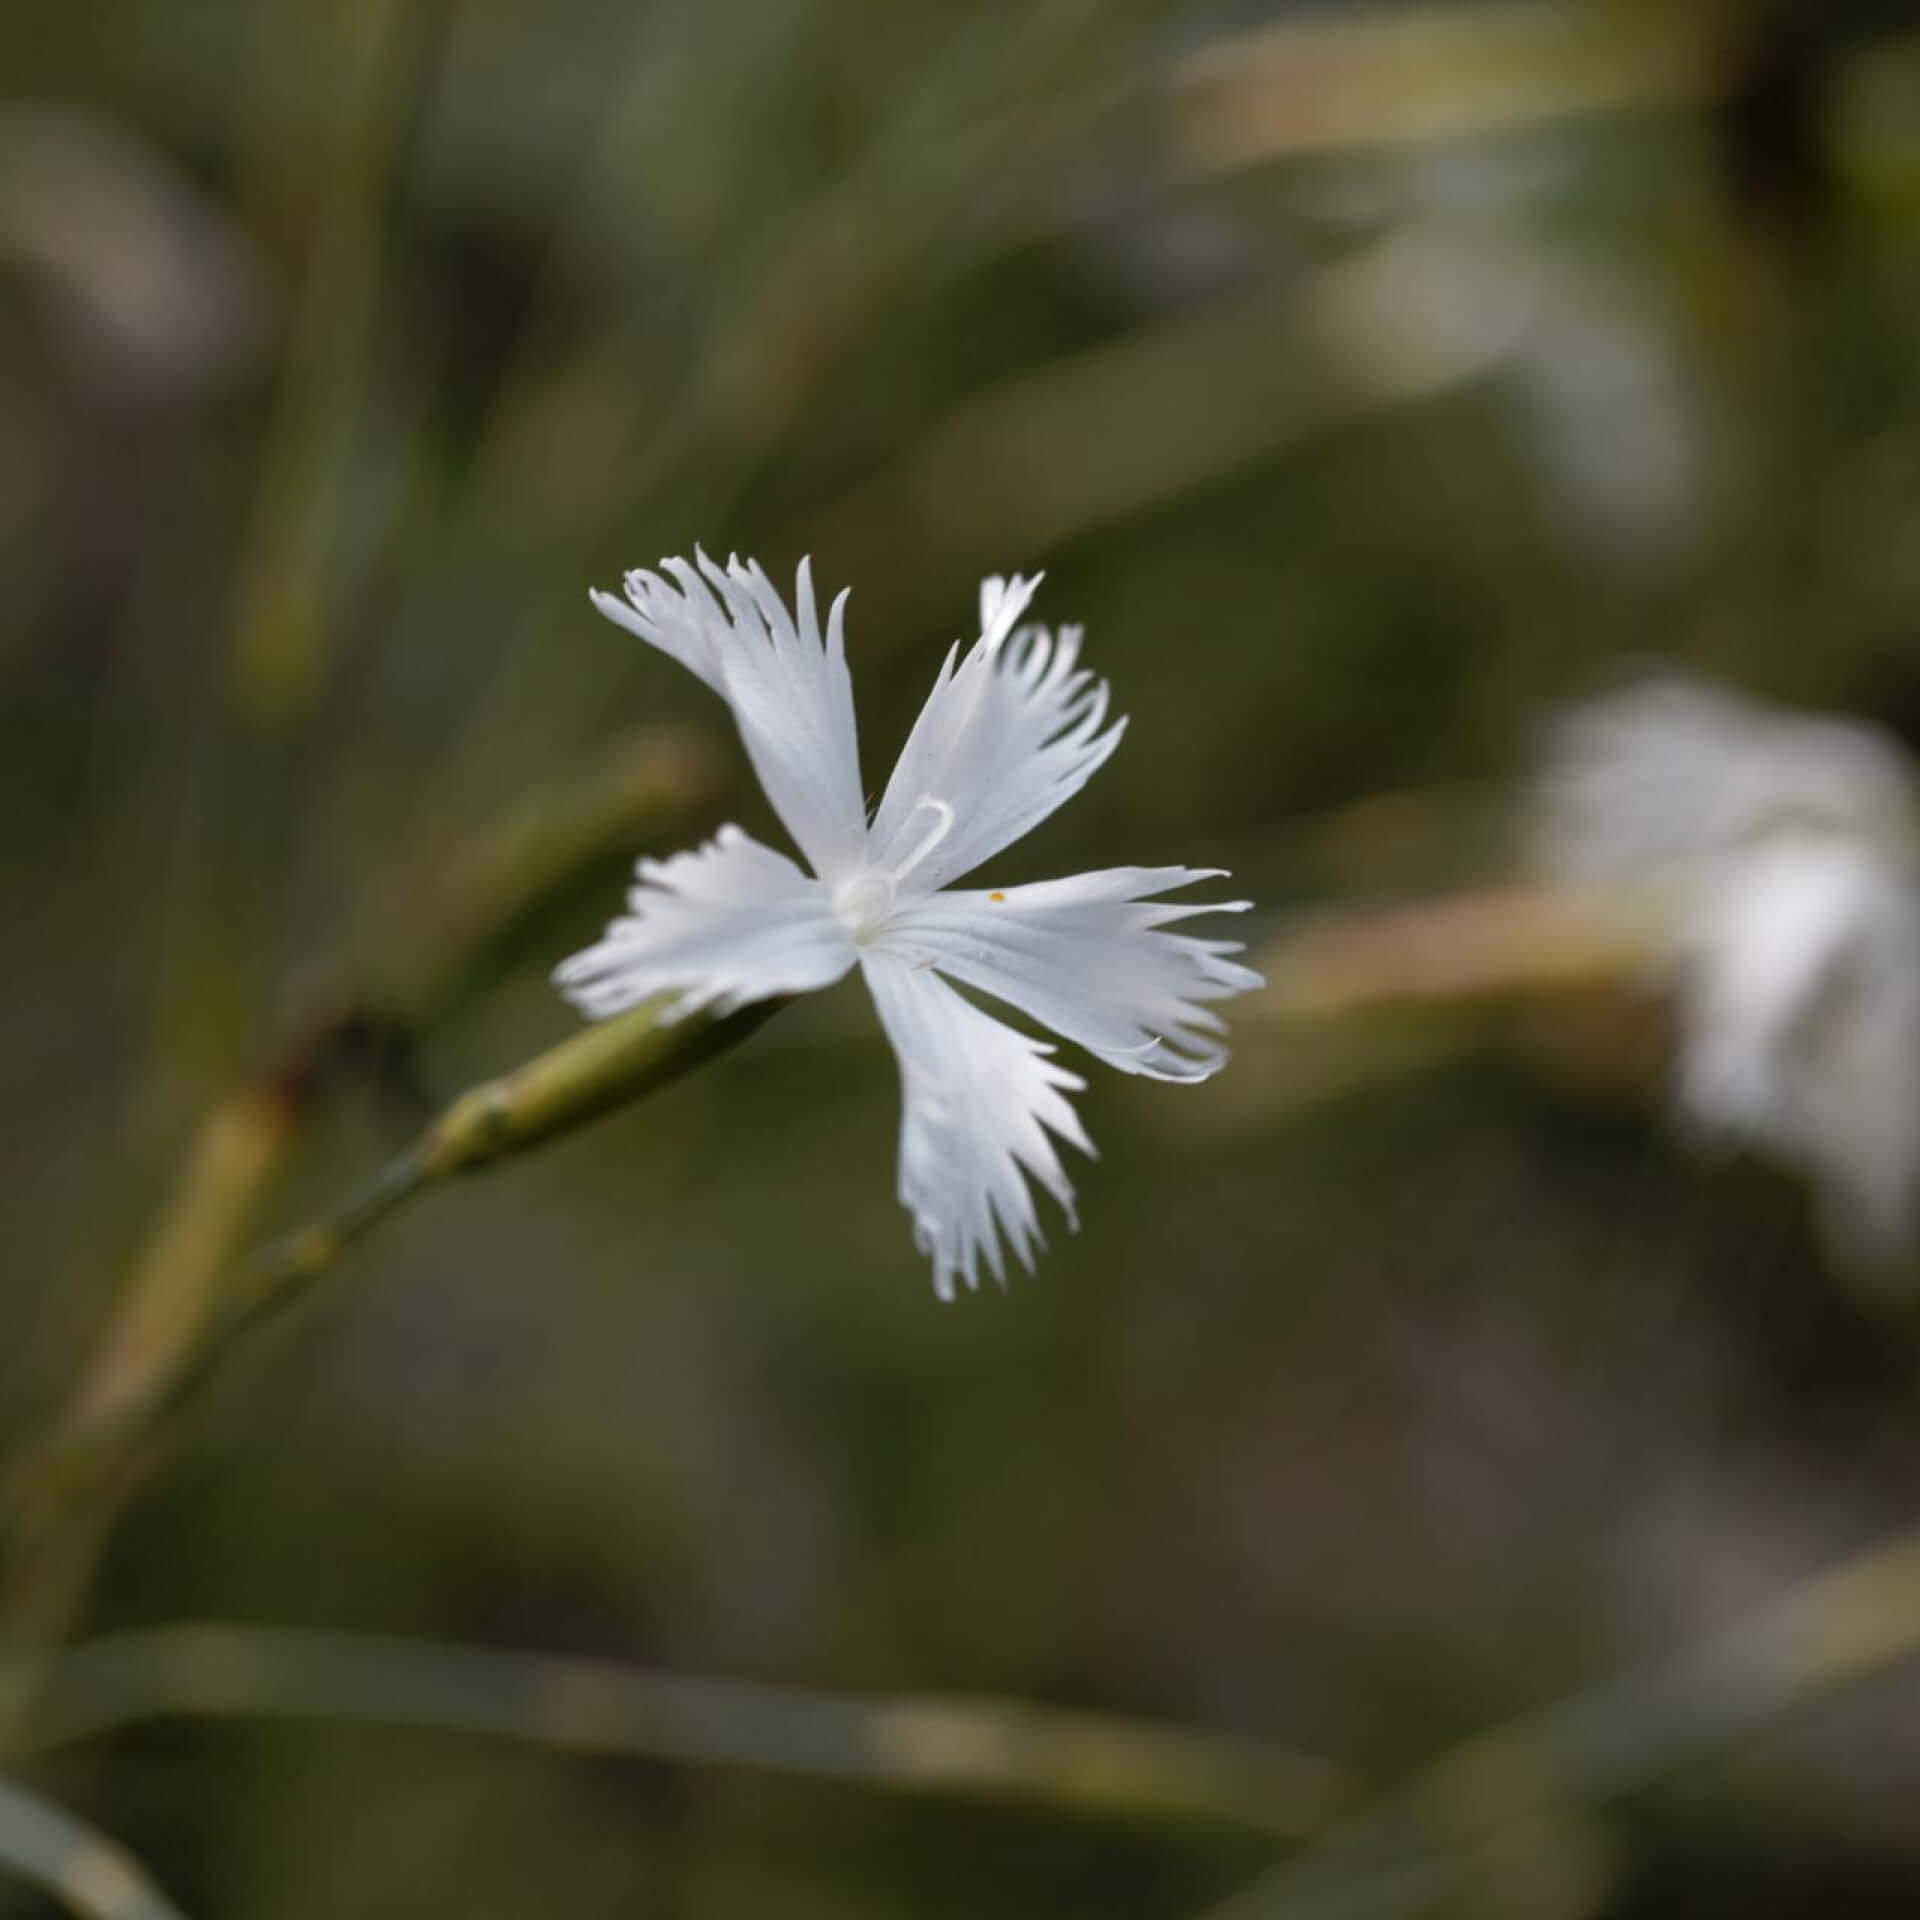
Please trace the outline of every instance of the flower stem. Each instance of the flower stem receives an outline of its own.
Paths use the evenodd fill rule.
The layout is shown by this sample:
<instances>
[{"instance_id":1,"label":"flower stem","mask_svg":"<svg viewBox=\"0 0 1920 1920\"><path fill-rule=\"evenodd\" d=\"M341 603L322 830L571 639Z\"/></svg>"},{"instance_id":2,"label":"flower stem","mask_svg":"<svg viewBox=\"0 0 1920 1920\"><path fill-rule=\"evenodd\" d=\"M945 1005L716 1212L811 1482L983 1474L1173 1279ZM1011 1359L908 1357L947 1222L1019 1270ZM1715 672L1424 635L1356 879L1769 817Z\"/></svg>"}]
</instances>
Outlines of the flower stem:
<instances>
[{"instance_id":1,"label":"flower stem","mask_svg":"<svg viewBox=\"0 0 1920 1920\"><path fill-rule=\"evenodd\" d=\"M273 1243L240 1272L224 1314L164 1395L163 1412L184 1403L247 1331L333 1271L359 1243L421 1192L456 1175L473 1172L527 1151L651 1092L739 1044L788 1002L776 999L755 1004L724 1018L662 1023L658 1002L581 1031L509 1074L474 1087L454 1100L408 1150L343 1199L332 1212Z\"/></svg>"}]
</instances>

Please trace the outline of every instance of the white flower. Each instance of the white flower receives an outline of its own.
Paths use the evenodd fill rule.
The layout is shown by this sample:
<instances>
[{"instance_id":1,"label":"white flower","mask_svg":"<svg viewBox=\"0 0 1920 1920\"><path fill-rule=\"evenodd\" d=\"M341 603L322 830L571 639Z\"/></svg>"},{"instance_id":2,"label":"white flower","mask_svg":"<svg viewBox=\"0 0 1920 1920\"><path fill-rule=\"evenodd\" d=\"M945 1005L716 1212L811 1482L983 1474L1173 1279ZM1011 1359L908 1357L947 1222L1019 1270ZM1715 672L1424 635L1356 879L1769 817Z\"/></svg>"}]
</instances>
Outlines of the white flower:
<instances>
[{"instance_id":1,"label":"white flower","mask_svg":"<svg viewBox=\"0 0 1920 1920\"><path fill-rule=\"evenodd\" d=\"M1591 703L1570 713L1553 740L1537 797L1538 852L1554 880L1624 895L1665 931L1664 958L1678 992L1681 1048L1676 1091L1681 1113L1700 1130L1765 1146L1814 1178L1835 1248L1858 1268L1884 1271L1913 1244L1920 1165L1920 839L1909 774L1896 747L1865 726L1774 710L1697 684L1662 681Z\"/></svg>"},{"instance_id":2,"label":"white flower","mask_svg":"<svg viewBox=\"0 0 1920 1920\"><path fill-rule=\"evenodd\" d=\"M993 996L1122 1071L1181 1081L1202 1080L1224 1064L1223 1023L1207 1004L1262 983L1229 957L1239 945L1165 930L1199 913L1243 910L1248 903L1175 904L1154 898L1218 874L1183 868L1120 868L985 892L951 885L1039 824L1083 786L1118 744L1125 722L1106 725L1107 687L1077 665L1080 630L1018 625L1039 579L988 579L981 588L979 640L949 653L870 824L866 817L842 627L845 592L833 602L822 637L807 563L800 566L792 615L758 564L716 566L704 555L627 575L624 596L592 595L602 613L679 661L727 700L761 784L813 871L728 826L699 851L640 864L627 915L556 971L556 982L588 1017L605 1018L655 996L673 995L667 1019L827 987L858 965L900 1064L904 1101L898 1188L944 1299L960 1277L976 1287L980 1256L1003 1281L1002 1235L1030 1269L1039 1234L1029 1174L1072 1214L1073 1195L1053 1138L1093 1151L1066 1095L1085 1086L1039 1043L981 1010L950 982Z\"/></svg>"}]
</instances>

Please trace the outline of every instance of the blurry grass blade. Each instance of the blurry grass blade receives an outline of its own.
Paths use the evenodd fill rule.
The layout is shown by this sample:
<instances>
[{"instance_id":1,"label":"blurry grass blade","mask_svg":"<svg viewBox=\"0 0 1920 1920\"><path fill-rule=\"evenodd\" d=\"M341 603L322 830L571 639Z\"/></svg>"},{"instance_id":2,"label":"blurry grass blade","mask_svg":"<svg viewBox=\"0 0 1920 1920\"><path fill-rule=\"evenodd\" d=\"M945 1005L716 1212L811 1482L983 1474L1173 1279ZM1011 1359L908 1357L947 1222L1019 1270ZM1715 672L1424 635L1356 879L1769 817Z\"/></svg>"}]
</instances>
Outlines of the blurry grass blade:
<instances>
[{"instance_id":1,"label":"blurry grass blade","mask_svg":"<svg viewBox=\"0 0 1920 1920\"><path fill-rule=\"evenodd\" d=\"M120 1407L140 1402L152 1377L168 1375L200 1332L213 1305L218 1276L230 1264L281 1161L294 1130L293 1105L267 1089L248 1088L222 1102L201 1126L170 1204L142 1262L128 1280L123 1306L87 1379L75 1416L86 1424L112 1419Z\"/></svg>"},{"instance_id":2,"label":"blurry grass blade","mask_svg":"<svg viewBox=\"0 0 1920 1920\"><path fill-rule=\"evenodd\" d=\"M98 397L116 405L189 392L253 365L262 345L264 322L259 262L226 215L169 156L114 119L66 108L14 107L0 112L0 262L21 270L58 320L50 343Z\"/></svg>"},{"instance_id":3,"label":"blurry grass blade","mask_svg":"<svg viewBox=\"0 0 1920 1920\"><path fill-rule=\"evenodd\" d=\"M1186 63L1175 85L1185 169L1201 177L1301 153L1436 141L1600 113L1694 104L1709 92L1708 15L1700 6L1590 6L1554 9L1505 0L1480 0L1480 4L1382 9L1361 18L1287 22L1225 37Z\"/></svg>"},{"instance_id":4,"label":"blurry grass blade","mask_svg":"<svg viewBox=\"0 0 1920 1920\"><path fill-rule=\"evenodd\" d=\"M1531 325L1532 265L1492 244L1392 233L1305 278L1290 273L1005 376L970 392L892 465L801 516L789 539L800 550L897 555L898 577L879 576L882 604L912 602L907 577L975 577L1008 551L1042 557L1155 514L1343 426L1486 379L1511 364ZM1134 429L1116 441L1105 423L1126 417Z\"/></svg>"},{"instance_id":5,"label":"blurry grass blade","mask_svg":"<svg viewBox=\"0 0 1920 1920\"><path fill-rule=\"evenodd\" d=\"M1414 905L1315 916L1260 950L1258 963L1269 984L1246 1002L1246 1016L1288 1023L1357 1018L1396 1006L1509 1001L1631 982L1646 968L1655 949L1646 916L1627 903L1518 886L1488 889Z\"/></svg>"},{"instance_id":6,"label":"blurry grass blade","mask_svg":"<svg viewBox=\"0 0 1920 1920\"><path fill-rule=\"evenodd\" d=\"M609 1661L375 1637L196 1624L118 1634L18 1670L14 1684L31 1689L30 1744L52 1747L160 1716L283 1716L464 1731L588 1752L757 1769L944 1797L995 1799L1106 1817L1214 1820L1293 1838L1319 1829L1352 1791L1340 1768L1260 1740L1020 1702L910 1696L866 1697L660 1673Z\"/></svg>"},{"instance_id":7,"label":"blurry grass blade","mask_svg":"<svg viewBox=\"0 0 1920 1920\"><path fill-rule=\"evenodd\" d=\"M1443 1754L1401 1788L1357 1813L1268 1877L1208 1912L1205 1920L1327 1920L1333 1915L1405 1916L1430 1911L1433 1885L1453 1885L1485 1853L1530 1829L1634 1794L1779 1725L1920 1654L1920 1534L1909 1533L1813 1578L1715 1634L1542 1710L1479 1734Z\"/></svg>"},{"instance_id":8,"label":"blurry grass blade","mask_svg":"<svg viewBox=\"0 0 1920 1920\"><path fill-rule=\"evenodd\" d=\"M240 580L232 670L235 697L242 714L262 735L275 735L303 711L322 679L334 615L342 512L371 344L383 238L385 189L431 40L431 0L362 0L344 8L295 5L263 12L264 31L286 40L272 50L279 65L298 74L310 93L315 75L333 82L332 124L322 165L304 145L306 115L270 116L260 192L268 200L290 199L288 181L323 182L252 524ZM305 212L288 204L261 208L269 219Z\"/></svg>"},{"instance_id":9,"label":"blurry grass blade","mask_svg":"<svg viewBox=\"0 0 1920 1920\"><path fill-rule=\"evenodd\" d=\"M0 1780L0 1867L38 1886L70 1912L87 1920L183 1920L179 1910L163 1896L124 1849L67 1813L12 1784Z\"/></svg>"},{"instance_id":10,"label":"blurry grass blade","mask_svg":"<svg viewBox=\"0 0 1920 1920\"><path fill-rule=\"evenodd\" d=\"M296 1104L271 1085L243 1087L217 1105L202 1123L150 1242L127 1280L111 1323L52 1433L11 1466L4 1492L8 1543L13 1550L0 1615L9 1631L30 1638L57 1636L84 1592L128 1478L129 1464L115 1452L102 1453L103 1437L135 1430L185 1367L220 1310L220 1287L276 1178L299 1129Z\"/></svg>"}]
</instances>

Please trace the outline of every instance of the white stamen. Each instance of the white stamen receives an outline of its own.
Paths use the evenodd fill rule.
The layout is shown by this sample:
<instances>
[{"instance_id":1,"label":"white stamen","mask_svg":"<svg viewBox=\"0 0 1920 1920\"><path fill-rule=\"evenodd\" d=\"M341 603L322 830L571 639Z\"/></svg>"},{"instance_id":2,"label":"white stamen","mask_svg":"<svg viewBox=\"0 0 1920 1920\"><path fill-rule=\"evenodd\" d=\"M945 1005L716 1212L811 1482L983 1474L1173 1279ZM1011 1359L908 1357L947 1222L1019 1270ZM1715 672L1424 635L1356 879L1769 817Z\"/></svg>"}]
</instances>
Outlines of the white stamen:
<instances>
[{"instance_id":1,"label":"white stamen","mask_svg":"<svg viewBox=\"0 0 1920 1920\"><path fill-rule=\"evenodd\" d=\"M922 795L915 803L914 812L931 811L937 815L935 822L916 847L903 859L886 871L895 885L901 882L930 855L949 836L955 819L955 811L950 803L931 795Z\"/></svg>"}]
</instances>

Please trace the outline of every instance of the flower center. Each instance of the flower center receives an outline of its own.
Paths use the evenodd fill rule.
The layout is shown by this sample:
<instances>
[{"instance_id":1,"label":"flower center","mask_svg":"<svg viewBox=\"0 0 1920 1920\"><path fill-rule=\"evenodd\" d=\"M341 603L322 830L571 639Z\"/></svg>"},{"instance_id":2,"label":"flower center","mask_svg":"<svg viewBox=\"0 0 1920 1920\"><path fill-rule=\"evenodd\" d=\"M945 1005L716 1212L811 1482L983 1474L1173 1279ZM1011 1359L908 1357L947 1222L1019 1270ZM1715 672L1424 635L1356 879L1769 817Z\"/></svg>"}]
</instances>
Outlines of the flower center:
<instances>
[{"instance_id":1,"label":"flower center","mask_svg":"<svg viewBox=\"0 0 1920 1920\"><path fill-rule=\"evenodd\" d=\"M911 816L929 812L934 819L906 855L888 868L863 867L841 882L831 894L831 910L858 945L867 942L894 910L898 886L946 839L954 822L954 809L948 802L927 794L918 800Z\"/></svg>"}]
</instances>

